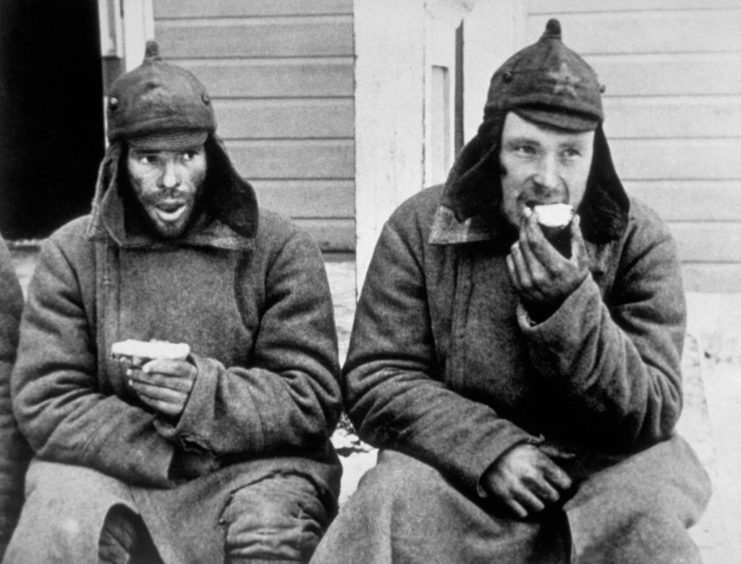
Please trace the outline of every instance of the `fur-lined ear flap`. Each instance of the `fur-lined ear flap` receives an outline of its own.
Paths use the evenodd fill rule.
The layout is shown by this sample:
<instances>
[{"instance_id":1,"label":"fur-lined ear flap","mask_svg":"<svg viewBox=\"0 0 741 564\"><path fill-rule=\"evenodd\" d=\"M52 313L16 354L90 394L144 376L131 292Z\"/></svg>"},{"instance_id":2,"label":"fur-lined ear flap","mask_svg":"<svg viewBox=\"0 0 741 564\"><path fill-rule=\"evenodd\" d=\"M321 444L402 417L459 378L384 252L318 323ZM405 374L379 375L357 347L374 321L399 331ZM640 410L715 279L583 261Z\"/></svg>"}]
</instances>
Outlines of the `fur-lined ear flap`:
<instances>
[{"instance_id":1,"label":"fur-lined ear flap","mask_svg":"<svg viewBox=\"0 0 741 564\"><path fill-rule=\"evenodd\" d=\"M593 159L586 190L579 208L582 232L586 240L598 244L603 244L620 238L627 228L630 205L629 199L615 170L606 137L600 124L595 133Z\"/></svg>"},{"instance_id":2,"label":"fur-lined ear flap","mask_svg":"<svg viewBox=\"0 0 741 564\"><path fill-rule=\"evenodd\" d=\"M206 207L214 215L237 232L246 237L254 237L257 231L258 221L258 211L256 195L254 190L250 183L243 179L235 169L230 161L222 144L215 135L210 135L205 144L206 148L208 168L206 183L206 190L203 196Z\"/></svg>"},{"instance_id":3,"label":"fur-lined ear flap","mask_svg":"<svg viewBox=\"0 0 741 564\"><path fill-rule=\"evenodd\" d=\"M100 167L98 181L95 186L102 194L114 188L118 179L119 171L122 165L122 161L126 156L122 142L113 142L109 147L105 154Z\"/></svg>"},{"instance_id":4,"label":"fur-lined ear flap","mask_svg":"<svg viewBox=\"0 0 741 564\"><path fill-rule=\"evenodd\" d=\"M441 204L451 209L459 221L482 213L482 208L496 210L498 199L493 185L499 179L499 167L497 161L497 147L484 148L479 138L475 137L463 149L450 174L441 200Z\"/></svg>"},{"instance_id":5,"label":"fur-lined ear flap","mask_svg":"<svg viewBox=\"0 0 741 564\"><path fill-rule=\"evenodd\" d=\"M100 219L102 211L101 206L111 198L103 198L108 194L115 189L122 159L125 153L122 142L117 141L110 144L106 151L98 169L95 191L91 206L91 215L92 219L87 232L88 237L93 237L98 234L102 233L102 227L100 223Z\"/></svg>"},{"instance_id":6,"label":"fur-lined ear flap","mask_svg":"<svg viewBox=\"0 0 741 564\"><path fill-rule=\"evenodd\" d=\"M500 144L499 140L504 116L497 113L480 125L476 136L465 145L458 157L447 179L445 189L441 199L441 205L448 207L453 211L457 220L462 221L472 216L496 214L501 200L499 150Z\"/></svg>"}]
</instances>

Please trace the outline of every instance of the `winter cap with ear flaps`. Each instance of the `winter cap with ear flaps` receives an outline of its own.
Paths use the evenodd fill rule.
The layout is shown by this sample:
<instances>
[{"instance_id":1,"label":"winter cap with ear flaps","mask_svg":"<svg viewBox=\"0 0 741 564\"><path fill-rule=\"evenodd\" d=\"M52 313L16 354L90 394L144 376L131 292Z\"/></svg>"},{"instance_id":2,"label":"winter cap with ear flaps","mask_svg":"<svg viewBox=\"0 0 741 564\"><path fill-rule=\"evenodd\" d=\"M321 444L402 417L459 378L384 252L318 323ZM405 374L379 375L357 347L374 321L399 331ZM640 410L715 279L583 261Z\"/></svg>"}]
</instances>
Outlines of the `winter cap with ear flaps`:
<instances>
[{"instance_id":1,"label":"winter cap with ear flaps","mask_svg":"<svg viewBox=\"0 0 741 564\"><path fill-rule=\"evenodd\" d=\"M495 73L492 78L484 111L484 120L494 112L512 110L523 118L536 123L572 131L583 131L594 130L603 120L601 93L603 89L594 70L577 54L562 43L561 26L557 19L550 19L547 24L545 31L537 42L521 50L507 60Z\"/></svg>"},{"instance_id":2,"label":"winter cap with ear flaps","mask_svg":"<svg viewBox=\"0 0 741 564\"><path fill-rule=\"evenodd\" d=\"M111 88L107 109L109 145L100 165L88 232L90 238L112 239L120 244L130 244L126 228L126 204L122 187L127 184L120 181L126 177L125 166L121 167L127 146L152 150L181 150L203 144L208 166L201 203L211 217L232 229L236 238L227 237L219 243L227 248L240 248L239 237L255 238L259 222L259 212L254 189L234 167L222 143L215 134L216 122L211 102L203 84L187 70L161 61L155 41L147 42L145 60L140 66L116 79Z\"/></svg>"},{"instance_id":3,"label":"winter cap with ear flaps","mask_svg":"<svg viewBox=\"0 0 741 564\"><path fill-rule=\"evenodd\" d=\"M107 106L108 136L109 142L125 140L136 145L145 145L151 148L170 148L174 146L184 146L202 144L208 135L215 132L216 122L210 98L204 86L198 79L185 69L162 61L157 43L148 40L144 61L140 66L116 79L112 85Z\"/></svg>"},{"instance_id":4,"label":"winter cap with ear flaps","mask_svg":"<svg viewBox=\"0 0 741 564\"><path fill-rule=\"evenodd\" d=\"M463 147L450 172L433 222L430 240L433 244L455 244L498 239L506 246L516 231L501 214L501 179L503 172L500 162L501 134L506 116L510 111L538 125L576 132L595 130L594 150L587 188L578 210L585 239L600 244L619 238L624 232L628 223L629 200L615 171L602 125L604 118L601 100L602 90L595 72L578 54L562 44L560 22L551 18L539 40L515 53L493 74L484 111L484 118L476 135Z\"/></svg>"}]
</instances>

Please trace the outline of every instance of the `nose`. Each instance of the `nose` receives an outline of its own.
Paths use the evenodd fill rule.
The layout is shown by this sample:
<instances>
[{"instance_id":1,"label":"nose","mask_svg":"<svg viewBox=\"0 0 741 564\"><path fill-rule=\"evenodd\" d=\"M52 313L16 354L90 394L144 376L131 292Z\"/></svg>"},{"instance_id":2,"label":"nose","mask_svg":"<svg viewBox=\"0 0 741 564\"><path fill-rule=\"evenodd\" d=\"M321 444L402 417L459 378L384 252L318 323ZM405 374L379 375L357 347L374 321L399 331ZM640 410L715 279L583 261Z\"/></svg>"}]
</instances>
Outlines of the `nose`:
<instances>
[{"instance_id":1,"label":"nose","mask_svg":"<svg viewBox=\"0 0 741 564\"><path fill-rule=\"evenodd\" d=\"M538 170L534 178L536 186L547 194L558 189L560 181L560 176L559 165L555 157L545 156L540 160Z\"/></svg>"},{"instance_id":2,"label":"nose","mask_svg":"<svg viewBox=\"0 0 741 564\"><path fill-rule=\"evenodd\" d=\"M159 179L159 185L164 188L168 189L177 188L180 184L180 177L175 163L173 159L166 159L163 163L161 173Z\"/></svg>"}]
</instances>

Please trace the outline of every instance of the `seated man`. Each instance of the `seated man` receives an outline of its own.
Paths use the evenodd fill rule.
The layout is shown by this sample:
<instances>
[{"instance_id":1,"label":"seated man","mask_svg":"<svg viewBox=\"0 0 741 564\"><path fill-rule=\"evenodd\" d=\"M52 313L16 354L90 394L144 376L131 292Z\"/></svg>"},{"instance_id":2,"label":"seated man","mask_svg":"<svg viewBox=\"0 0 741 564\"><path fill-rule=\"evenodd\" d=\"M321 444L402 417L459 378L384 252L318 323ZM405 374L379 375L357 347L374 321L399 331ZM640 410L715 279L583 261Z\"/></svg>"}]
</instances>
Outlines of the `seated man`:
<instances>
[{"instance_id":1,"label":"seated man","mask_svg":"<svg viewBox=\"0 0 741 564\"><path fill-rule=\"evenodd\" d=\"M0 522L0 562L2 558L20 513L23 500L23 488L24 474L31 456L31 452L27 443L19 431L13 414L10 393L10 381L18 340L18 330L23 304L23 295L11 261L11 256L4 241L0 238L0 294L2 298L0 302L0 454Z\"/></svg>"},{"instance_id":2,"label":"seated man","mask_svg":"<svg viewBox=\"0 0 741 564\"><path fill-rule=\"evenodd\" d=\"M26 502L7 554L7 562L193 562L306 562L334 513L339 485L340 465L329 440L341 409L336 337L330 293L320 251L310 238L274 213L258 209L253 188L235 172L216 135L212 104L202 84L189 71L161 61L152 42L143 64L113 83L107 109L109 146L102 162L91 214L63 226L45 243L29 291L12 385L14 407L20 427L36 453L26 476ZM111 351L114 344L128 339L186 344L186 358L166 358L162 351Z\"/></svg>"},{"instance_id":3,"label":"seated man","mask_svg":"<svg viewBox=\"0 0 741 564\"><path fill-rule=\"evenodd\" d=\"M658 563L699 562L698 552L685 531L701 514L710 496L707 477L687 443L673 433L682 405L680 362L685 326L684 299L675 245L656 213L626 195L613 167L602 125L601 89L594 71L580 56L563 45L559 22L551 19L539 41L515 54L493 75L479 134L463 149L445 185L423 191L399 207L382 230L359 302L345 372L347 409L362 438L381 449L377 466L368 472L319 545L313 563L446 563L501 562ZM552 216L566 210L560 231Z\"/></svg>"}]
</instances>

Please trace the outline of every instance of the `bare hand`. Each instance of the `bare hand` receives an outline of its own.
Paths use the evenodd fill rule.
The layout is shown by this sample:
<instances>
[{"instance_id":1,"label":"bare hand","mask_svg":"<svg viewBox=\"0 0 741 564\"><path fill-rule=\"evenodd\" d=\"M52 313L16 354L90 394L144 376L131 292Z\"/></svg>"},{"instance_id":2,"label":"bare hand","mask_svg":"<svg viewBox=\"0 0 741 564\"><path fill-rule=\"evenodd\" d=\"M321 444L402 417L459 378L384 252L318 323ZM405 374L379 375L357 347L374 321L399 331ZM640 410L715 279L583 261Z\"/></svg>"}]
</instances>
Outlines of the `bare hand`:
<instances>
[{"instance_id":1,"label":"bare hand","mask_svg":"<svg viewBox=\"0 0 741 564\"><path fill-rule=\"evenodd\" d=\"M177 417L181 415L193 387L197 373L197 368L186 360L154 359L140 366L140 363L132 362L126 373L132 388L143 402L163 415L170 417Z\"/></svg>"},{"instance_id":2,"label":"bare hand","mask_svg":"<svg viewBox=\"0 0 741 564\"><path fill-rule=\"evenodd\" d=\"M575 215L570 225L571 235L571 258L567 259L557 251L545 237L532 211L527 208L520 229L519 239L511 248L511 252L506 259L511 279L523 303L530 313L537 312L544 312L546 317L558 308L563 302L583 281L588 275L589 258L579 224L579 216Z\"/></svg>"},{"instance_id":3,"label":"bare hand","mask_svg":"<svg viewBox=\"0 0 741 564\"><path fill-rule=\"evenodd\" d=\"M538 513L559 500L564 492L572 486L572 479L547 455L539 447L529 444L522 444L514 447L500 456L484 475L482 484L487 493L500 501L518 517L524 519L534 513ZM572 456L549 447L548 451L551 456L566 458Z\"/></svg>"}]
</instances>

